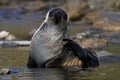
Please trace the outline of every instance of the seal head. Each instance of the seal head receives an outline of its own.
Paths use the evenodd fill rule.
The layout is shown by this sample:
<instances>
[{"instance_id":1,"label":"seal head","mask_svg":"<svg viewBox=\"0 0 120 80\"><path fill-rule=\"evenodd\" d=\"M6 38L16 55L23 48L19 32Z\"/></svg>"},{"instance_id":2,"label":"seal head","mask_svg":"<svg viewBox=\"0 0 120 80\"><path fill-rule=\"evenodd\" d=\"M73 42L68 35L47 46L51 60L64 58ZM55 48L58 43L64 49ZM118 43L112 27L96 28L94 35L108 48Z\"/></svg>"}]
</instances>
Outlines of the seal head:
<instances>
[{"instance_id":1,"label":"seal head","mask_svg":"<svg viewBox=\"0 0 120 80\"><path fill-rule=\"evenodd\" d=\"M40 68L44 67L50 68L57 67L69 67L76 66L84 68L89 67L95 67L99 65L99 62L96 56L93 55L91 51L86 50L81 47L80 45L73 41L68 39L64 39L66 38L67 26L68 21L68 17L65 11L59 8L56 8L52 9L48 12L44 21L40 27L35 33L32 38L31 42L30 51L29 60L27 66L30 68Z\"/></svg>"}]
</instances>

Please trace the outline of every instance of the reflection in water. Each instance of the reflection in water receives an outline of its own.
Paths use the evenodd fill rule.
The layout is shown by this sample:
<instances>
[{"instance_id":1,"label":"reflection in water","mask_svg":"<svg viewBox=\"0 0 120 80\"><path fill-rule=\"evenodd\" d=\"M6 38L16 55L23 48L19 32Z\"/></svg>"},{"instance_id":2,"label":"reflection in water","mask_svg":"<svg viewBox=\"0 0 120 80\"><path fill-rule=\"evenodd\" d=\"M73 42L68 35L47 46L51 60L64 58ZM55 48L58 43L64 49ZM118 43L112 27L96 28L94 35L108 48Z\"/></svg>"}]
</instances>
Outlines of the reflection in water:
<instances>
[{"instance_id":1,"label":"reflection in water","mask_svg":"<svg viewBox=\"0 0 120 80\"><path fill-rule=\"evenodd\" d=\"M29 69L25 68L21 69L13 69L11 70L17 71L20 73L16 73L8 75L0 75L0 80L118 80L119 76L120 72L119 74L120 71L119 66L120 68L120 63L116 63L114 64L109 64L105 65L101 64L102 65L98 68L94 69L83 70L77 71L72 70L74 71L71 70L71 71L67 69L41 69L43 68L39 69Z\"/></svg>"},{"instance_id":2,"label":"reflection in water","mask_svg":"<svg viewBox=\"0 0 120 80\"><path fill-rule=\"evenodd\" d=\"M32 72L28 75L32 78L30 79L41 80L64 80L64 77L61 70L55 69L32 69L28 71Z\"/></svg>"},{"instance_id":3,"label":"reflection in water","mask_svg":"<svg viewBox=\"0 0 120 80\"><path fill-rule=\"evenodd\" d=\"M62 70L54 69L18 69L16 70L20 72L18 73L7 75L2 75L0 76L0 80L64 80L64 76L63 75Z\"/></svg>"}]
</instances>

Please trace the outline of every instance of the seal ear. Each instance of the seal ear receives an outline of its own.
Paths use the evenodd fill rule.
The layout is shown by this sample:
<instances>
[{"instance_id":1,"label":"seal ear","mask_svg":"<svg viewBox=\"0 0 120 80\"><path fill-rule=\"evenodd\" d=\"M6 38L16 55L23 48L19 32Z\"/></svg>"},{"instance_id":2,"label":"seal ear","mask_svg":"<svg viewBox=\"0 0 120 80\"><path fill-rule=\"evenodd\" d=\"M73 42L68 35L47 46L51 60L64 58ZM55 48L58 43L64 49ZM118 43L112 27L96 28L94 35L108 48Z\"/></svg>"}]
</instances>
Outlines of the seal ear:
<instances>
[{"instance_id":1,"label":"seal ear","mask_svg":"<svg viewBox=\"0 0 120 80\"><path fill-rule=\"evenodd\" d=\"M92 51L85 49L83 49L80 45L73 41L69 39L63 39L63 41L67 42L64 44L64 48L68 48L72 50L77 57L82 61L84 65L83 64L83 68L90 67L95 67L99 66L99 62L97 57L92 53Z\"/></svg>"}]
</instances>

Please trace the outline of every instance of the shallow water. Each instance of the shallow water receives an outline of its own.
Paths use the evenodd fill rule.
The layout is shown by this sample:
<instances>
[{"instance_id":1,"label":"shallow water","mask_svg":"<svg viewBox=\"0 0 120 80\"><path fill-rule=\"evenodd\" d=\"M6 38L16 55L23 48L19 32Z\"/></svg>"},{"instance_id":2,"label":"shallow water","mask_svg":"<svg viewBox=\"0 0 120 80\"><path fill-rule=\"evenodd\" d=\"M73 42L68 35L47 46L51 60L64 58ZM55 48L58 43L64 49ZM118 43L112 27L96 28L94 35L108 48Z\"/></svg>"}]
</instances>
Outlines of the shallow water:
<instances>
[{"instance_id":1,"label":"shallow water","mask_svg":"<svg viewBox=\"0 0 120 80\"><path fill-rule=\"evenodd\" d=\"M7 75L0 75L0 80L97 80L95 79L100 80L117 80L119 79L120 71L120 62L110 63L104 63L106 64L101 63L99 67L97 68L85 70L79 70L77 71L73 69L32 69L32 70L27 68L26 66L28 58L29 51L29 47L19 47L17 48L0 48L0 69L4 68L8 68L12 71L14 72L14 73ZM113 52L114 52L119 55L120 55L119 47L114 46L110 45L112 46L108 49L108 51Z\"/></svg>"},{"instance_id":2,"label":"shallow water","mask_svg":"<svg viewBox=\"0 0 120 80\"><path fill-rule=\"evenodd\" d=\"M8 75L0 75L0 80L97 80L95 79L100 80L118 80L120 73L120 63L103 64L102 64L97 68L85 70L81 70L77 71L69 69L41 69L43 68L39 69L27 69L26 65L28 57L29 49L28 47L20 48L21 47L17 48L12 48L10 49L0 48L0 69L3 68L9 68L11 71L16 72Z\"/></svg>"},{"instance_id":3,"label":"shallow water","mask_svg":"<svg viewBox=\"0 0 120 80\"><path fill-rule=\"evenodd\" d=\"M9 68L10 70L16 72L8 75L0 75L0 80L117 80L119 79L120 71L120 62L113 63L109 63L101 64L100 65L98 68L92 69L75 71L67 69L32 69L34 70L27 69L26 65L28 60L29 48L30 47L20 47L16 48L0 48L0 69L5 68ZM28 32L34 28L34 26L37 27L39 27L40 23L38 17L36 20L30 21L22 22L22 19L17 21L16 24L10 23L12 22L8 20L8 22L4 21L1 21L0 24L0 30L6 29L7 30L14 34L18 37L20 38L24 38L27 32ZM76 22L71 24L70 23L69 35L73 35L77 33L78 32L83 32L89 29L90 27L90 26L86 24L81 24L80 22ZM119 46L110 45L109 49L106 50L108 51L115 54L120 55L120 46L118 45ZM24 16L23 15L24 19L29 20L29 16ZM19 29L18 31L18 27L20 27ZM15 26L18 25L20 26ZM23 25L20 25L21 24Z\"/></svg>"}]
</instances>

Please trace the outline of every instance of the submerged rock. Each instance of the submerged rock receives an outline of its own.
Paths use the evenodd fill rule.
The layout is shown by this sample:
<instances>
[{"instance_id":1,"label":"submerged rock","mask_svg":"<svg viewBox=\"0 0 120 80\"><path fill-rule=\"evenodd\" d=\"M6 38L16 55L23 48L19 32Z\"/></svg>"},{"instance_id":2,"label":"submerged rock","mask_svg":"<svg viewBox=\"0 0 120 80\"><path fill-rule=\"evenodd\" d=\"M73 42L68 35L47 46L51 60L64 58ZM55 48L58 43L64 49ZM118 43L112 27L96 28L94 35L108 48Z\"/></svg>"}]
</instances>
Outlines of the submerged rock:
<instances>
[{"instance_id":1,"label":"submerged rock","mask_svg":"<svg viewBox=\"0 0 120 80\"><path fill-rule=\"evenodd\" d=\"M114 32L110 33L109 32L105 34L104 34L107 41L109 43L120 45L120 32L115 33L117 32L113 33Z\"/></svg>"},{"instance_id":2,"label":"submerged rock","mask_svg":"<svg viewBox=\"0 0 120 80\"><path fill-rule=\"evenodd\" d=\"M106 51L98 51L100 52L96 52L96 53L98 56L99 57L108 56L113 55L113 54Z\"/></svg>"},{"instance_id":3,"label":"submerged rock","mask_svg":"<svg viewBox=\"0 0 120 80\"><path fill-rule=\"evenodd\" d=\"M17 44L13 42L9 43L10 42L4 42L6 43L2 43L0 46L2 48L16 48L17 46Z\"/></svg>"},{"instance_id":4,"label":"submerged rock","mask_svg":"<svg viewBox=\"0 0 120 80\"><path fill-rule=\"evenodd\" d=\"M120 56L119 55L115 55L106 51L98 51L100 52L96 52L96 53L98 56L100 60L100 63L106 64L107 63L115 63L120 62Z\"/></svg>"}]
</instances>

